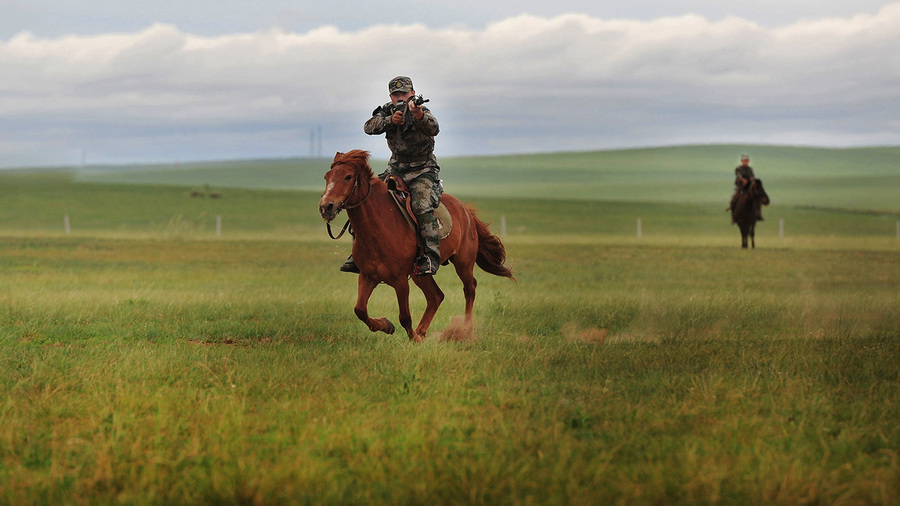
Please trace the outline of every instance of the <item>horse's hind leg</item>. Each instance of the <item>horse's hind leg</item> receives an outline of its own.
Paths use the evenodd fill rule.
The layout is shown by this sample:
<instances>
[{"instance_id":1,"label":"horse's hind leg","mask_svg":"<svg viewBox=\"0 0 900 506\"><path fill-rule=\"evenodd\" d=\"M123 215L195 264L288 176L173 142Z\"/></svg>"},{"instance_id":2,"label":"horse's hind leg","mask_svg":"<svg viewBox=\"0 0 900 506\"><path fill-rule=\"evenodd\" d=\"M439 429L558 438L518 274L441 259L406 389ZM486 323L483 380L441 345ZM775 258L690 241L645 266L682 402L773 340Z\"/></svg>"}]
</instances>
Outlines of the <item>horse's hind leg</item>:
<instances>
[{"instance_id":1,"label":"horse's hind leg","mask_svg":"<svg viewBox=\"0 0 900 506\"><path fill-rule=\"evenodd\" d=\"M457 324L452 325L444 334L444 338L450 340L467 340L472 338L473 328L473 310L476 293L477 282L474 275L474 271L479 247L477 230L474 226L465 232L459 250L452 258L457 275L462 283L465 300L465 309L462 328ZM468 222L473 225L473 216L467 214Z\"/></svg>"},{"instance_id":2,"label":"horse's hind leg","mask_svg":"<svg viewBox=\"0 0 900 506\"><path fill-rule=\"evenodd\" d=\"M465 338L470 338L473 330L473 310L476 293L477 281L474 275L474 259L472 263L465 263L461 262L455 265L457 273L463 285L463 290L465 299L464 328Z\"/></svg>"},{"instance_id":3,"label":"horse's hind leg","mask_svg":"<svg viewBox=\"0 0 900 506\"><path fill-rule=\"evenodd\" d=\"M755 249L755 223L754 223L752 224L751 224L749 232L751 244L752 248Z\"/></svg>"},{"instance_id":4,"label":"horse's hind leg","mask_svg":"<svg viewBox=\"0 0 900 506\"><path fill-rule=\"evenodd\" d=\"M367 307L368 301L373 291L379 282L361 273L360 273L358 285L358 296L356 305L354 311L357 317L364 323L365 323L372 332L382 331L388 334L393 334L395 330L394 326L387 318L370 318L368 314Z\"/></svg>"},{"instance_id":5,"label":"horse's hind leg","mask_svg":"<svg viewBox=\"0 0 900 506\"><path fill-rule=\"evenodd\" d=\"M424 293L426 300L426 308L418 325L415 332L415 341L422 341L425 337L432 321L438 309L444 298L444 295L432 276L413 276L414 281Z\"/></svg>"}]
</instances>

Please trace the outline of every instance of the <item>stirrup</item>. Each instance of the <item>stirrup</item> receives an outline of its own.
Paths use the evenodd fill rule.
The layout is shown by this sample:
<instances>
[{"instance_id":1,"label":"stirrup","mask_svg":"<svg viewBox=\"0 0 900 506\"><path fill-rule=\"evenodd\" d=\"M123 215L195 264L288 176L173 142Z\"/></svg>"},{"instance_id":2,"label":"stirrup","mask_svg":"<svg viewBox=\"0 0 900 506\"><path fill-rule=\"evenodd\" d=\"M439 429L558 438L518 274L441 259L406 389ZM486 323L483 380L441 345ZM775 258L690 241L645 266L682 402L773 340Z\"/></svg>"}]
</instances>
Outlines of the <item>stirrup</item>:
<instances>
[{"instance_id":1,"label":"stirrup","mask_svg":"<svg viewBox=\"0 0 900 506\"><path fill-rule=\"evenodd\" d=\"M425 255L423 255L417 260L415 268L414 273L419 276L432 275L436 274L437 270L433 265L433 263L429 257Z\"/></svg>"}]
</instances>

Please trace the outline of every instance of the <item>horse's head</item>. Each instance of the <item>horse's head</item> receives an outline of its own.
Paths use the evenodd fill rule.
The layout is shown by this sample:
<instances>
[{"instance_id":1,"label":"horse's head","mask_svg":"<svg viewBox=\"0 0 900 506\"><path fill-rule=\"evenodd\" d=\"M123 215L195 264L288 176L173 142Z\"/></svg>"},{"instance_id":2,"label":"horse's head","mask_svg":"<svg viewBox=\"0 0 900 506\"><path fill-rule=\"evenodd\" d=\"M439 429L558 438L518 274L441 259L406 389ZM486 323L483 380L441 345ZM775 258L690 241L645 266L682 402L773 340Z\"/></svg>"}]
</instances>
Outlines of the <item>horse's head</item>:
<instances>
[{"instance_id":1,"label":"horse's head","mask_svg":"<svg viewBox=\"0 0 900 506\"><path fill-rule=\"evenodd\" d=\"M343 209L360 204L368 195L367 190L360 190L361 186L368 186L373 174L368 162L369 153L366 151L354 150L347 153L337 153L329 170L324 177L326 184L325 190L319 202L319 210L320 214L326 222L331 222Z\"/></svg>"},{"instance_id":2,"label":"horse's head","mask_svg":"<svg viewBox=\"0 0 900 506\"><path fill-rule=\"evenodd\" d=\"M756 198L758 198L763 205L769 205L770 201L769 197L763 187L762 180L757 178L755 181L756 185L755 192Z\"/></svg>"}]
</instances>

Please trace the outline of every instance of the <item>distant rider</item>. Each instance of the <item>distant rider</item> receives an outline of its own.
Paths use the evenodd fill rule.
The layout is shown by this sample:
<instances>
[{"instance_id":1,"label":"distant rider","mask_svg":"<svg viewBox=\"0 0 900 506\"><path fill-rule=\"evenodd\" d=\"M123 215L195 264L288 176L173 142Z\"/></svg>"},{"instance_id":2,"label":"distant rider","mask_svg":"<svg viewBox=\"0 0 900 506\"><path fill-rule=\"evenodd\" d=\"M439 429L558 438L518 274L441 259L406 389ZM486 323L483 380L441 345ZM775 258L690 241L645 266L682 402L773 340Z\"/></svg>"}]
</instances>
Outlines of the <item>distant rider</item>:
<instances>
[{"instance_id":1,"label":"distant rider","mask_svg":"<svg viewBox=\"0 0 900 506\"><path fill-rule=\"evenodd\" d=\"M749 164L751 159L748 154L741 154L740 163L735 169L735 191L731 200L730 208L733 215L738 200L743 191L744 185L755 181L755 176L752 168ZM761 214L761 204L759 199L755 199L754 204L757 222L764 220Z\"/></svg>"}]
</instances>

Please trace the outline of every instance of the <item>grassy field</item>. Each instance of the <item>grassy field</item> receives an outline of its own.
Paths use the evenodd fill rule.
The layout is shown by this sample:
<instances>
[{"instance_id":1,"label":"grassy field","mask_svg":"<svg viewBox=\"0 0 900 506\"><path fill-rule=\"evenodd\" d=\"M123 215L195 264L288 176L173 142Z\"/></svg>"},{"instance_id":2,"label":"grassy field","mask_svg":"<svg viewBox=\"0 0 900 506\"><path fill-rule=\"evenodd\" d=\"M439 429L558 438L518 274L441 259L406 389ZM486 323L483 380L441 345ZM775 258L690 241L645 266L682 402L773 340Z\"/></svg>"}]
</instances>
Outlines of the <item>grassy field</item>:
<instances>
[{"instance_id":1,"label":"grassy field","mask_svg":"<svg viewBox=\"0 0 900 506\"><path fill-rule=\"evenodd\" d=\"M425 344L411 345L400 335L370 334L353 315L355 277L337 271L350 242L328 240L315 210L318 191L241 188L237 182L170 181L163 167L126 172L155 180L134 184L109 184L65 172L33 171L0 173L0 274L0 503L357 504L385 503L558 504L638 503L693 504L895 504L900 501L900 242L896 237L896 214L857 198L834 208L789 201L768 208L753 251L739 250L739 235L725 213L730 176L717 197L633 200L639 188L622 189L621 199L562 198L551 184L544 197L468 194L485 220L506 224L505 242L519 283L479 274L475 341L443 342L439 335L463 309L461 289L450 268L437 274L447 296ZM396 301L383 286L371 300L372 313L396 319ZM798 170L794 196L825 180ZM209 183L222 199L189 197ZM576 179L578 170L557 169L562 179ZM215 216L222 216L222 234L216 235ZM71 234L63 230L64 215L70 216ZM425 303L413 296L416 317ZM872 194L884 191L873 175ZM273 182L287 172L272 169Z\"/></svg>"}]
</instances>

